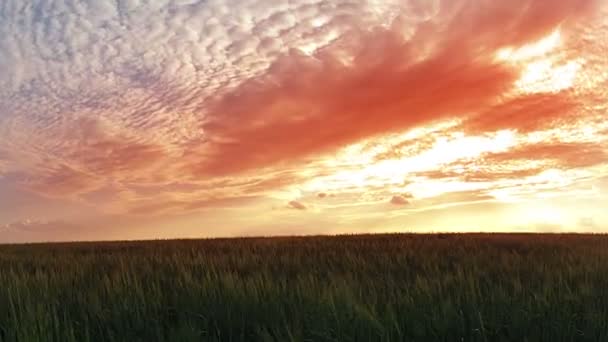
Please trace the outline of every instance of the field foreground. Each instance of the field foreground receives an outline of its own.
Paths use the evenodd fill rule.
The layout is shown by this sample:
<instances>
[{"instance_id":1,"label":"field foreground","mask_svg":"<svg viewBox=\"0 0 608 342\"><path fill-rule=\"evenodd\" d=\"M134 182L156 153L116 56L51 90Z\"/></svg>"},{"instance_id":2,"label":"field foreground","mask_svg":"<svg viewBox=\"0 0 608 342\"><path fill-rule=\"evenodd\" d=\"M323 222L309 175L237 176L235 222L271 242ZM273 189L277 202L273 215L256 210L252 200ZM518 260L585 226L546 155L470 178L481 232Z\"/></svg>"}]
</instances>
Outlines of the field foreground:
<instances>
[{"instance_id":1,"label":"field foreground","mask_svg":"<svg viewBox=\"0 0 608 342\"><path fill-rule=\"evenodd\" d=\"M384 235L294 238L266 238L0 246L0 341L563 341L608 341L608 236L593 235L471 234L437 235Z\"/></svg>"}]
</instances>

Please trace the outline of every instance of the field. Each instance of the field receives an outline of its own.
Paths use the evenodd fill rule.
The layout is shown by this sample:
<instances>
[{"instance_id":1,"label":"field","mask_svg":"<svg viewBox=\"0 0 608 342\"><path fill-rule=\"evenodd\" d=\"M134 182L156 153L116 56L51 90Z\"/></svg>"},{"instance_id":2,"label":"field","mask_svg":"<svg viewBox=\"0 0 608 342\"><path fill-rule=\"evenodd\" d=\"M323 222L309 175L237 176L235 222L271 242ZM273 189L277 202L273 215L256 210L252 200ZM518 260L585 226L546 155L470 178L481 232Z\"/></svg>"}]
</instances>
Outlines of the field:
<instances>
[{"instance_id":1,"label":"field","mask_svg":"<svg viewBox=\"0 0 608 342\"><path fill-rule=\"evenodd\" d=\"M376 235L362 236L267 238L21 245L0 246L0 341L608 341L608 235L564 235L444 234L440 235Z\"/></svg>"}]
</instances>

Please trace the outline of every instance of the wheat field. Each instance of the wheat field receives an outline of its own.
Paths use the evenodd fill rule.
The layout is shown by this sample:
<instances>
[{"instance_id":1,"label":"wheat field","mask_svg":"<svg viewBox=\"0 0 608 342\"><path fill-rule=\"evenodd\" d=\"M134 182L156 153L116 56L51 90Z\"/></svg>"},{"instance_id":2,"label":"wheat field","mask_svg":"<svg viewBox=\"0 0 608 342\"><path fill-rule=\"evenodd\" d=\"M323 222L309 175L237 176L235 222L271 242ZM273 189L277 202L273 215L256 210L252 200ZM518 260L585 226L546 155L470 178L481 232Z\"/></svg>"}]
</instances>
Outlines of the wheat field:
<instances>
[{"instance_id":1,"label":"wheat field","mask_svg":"<svg viewBox=\"0 0 608 342\"><path fill-rule=\"evenodd\" d=\"M466 234L416 235L410 234L324 237L300 237L14 245L0 246L0 341L500 341L608 341L608 235Z\"/></svg>"}]
</instances>

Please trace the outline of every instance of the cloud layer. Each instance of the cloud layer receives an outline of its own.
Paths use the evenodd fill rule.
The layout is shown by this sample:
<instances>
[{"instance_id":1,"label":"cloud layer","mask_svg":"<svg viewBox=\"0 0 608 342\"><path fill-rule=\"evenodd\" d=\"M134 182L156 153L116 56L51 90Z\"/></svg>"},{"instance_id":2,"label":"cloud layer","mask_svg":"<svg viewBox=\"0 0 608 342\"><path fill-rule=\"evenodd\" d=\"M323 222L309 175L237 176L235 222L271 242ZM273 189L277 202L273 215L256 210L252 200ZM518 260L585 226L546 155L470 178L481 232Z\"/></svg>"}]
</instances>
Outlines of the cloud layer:
<instances>
[{"instance_id":1,"label":"cloud layer","mask_svg":"<svg viewBox=\"0 0 608 342\"><path fill-rule=\"evenodd\" d=\"M210 211L242 209L258 213L261 225L269 208L279 208L273 215L293 215L292 208L336 222L357 215L371 217L388 202L403 206L400 215L455 203L525 200L543 194L580 195L578 185L606 176L608 129L604 119L607 110L608 66L604 56L608 50L608 0L520 0L505 2L478 0L368 0L238 1L234 0L28 1L7 0L0 4L0 117L0 178L25 192L94 209L101 215L172 217ZM0 224L12 225L4 218L0 207Z\"/></svg>"}]
</instances>

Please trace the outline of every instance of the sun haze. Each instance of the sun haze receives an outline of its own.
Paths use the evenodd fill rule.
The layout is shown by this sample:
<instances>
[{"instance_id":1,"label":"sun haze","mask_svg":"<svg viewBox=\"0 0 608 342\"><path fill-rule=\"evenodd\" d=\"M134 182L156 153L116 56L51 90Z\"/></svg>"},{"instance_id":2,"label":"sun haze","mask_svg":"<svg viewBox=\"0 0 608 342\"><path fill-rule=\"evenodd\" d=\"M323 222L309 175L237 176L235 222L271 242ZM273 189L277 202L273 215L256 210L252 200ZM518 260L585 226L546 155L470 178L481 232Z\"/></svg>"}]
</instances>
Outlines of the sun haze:
<instances>
[{"instance_id":1,"label":"sun haze","mask_svg":"<svg viewBox=\"0 0 608 342\"><path fill-rule=\"evenodd\" d=\"M502 1L470 0L264 0L138 0L122 1L4 0L0 6L0 242L393 232L485 231L510 232L606 232L608 217L608 48L608 0L524 0Z\"/></svg>"}]
</instances>

